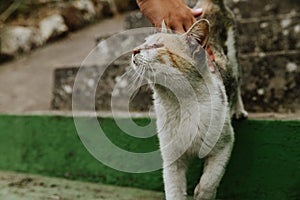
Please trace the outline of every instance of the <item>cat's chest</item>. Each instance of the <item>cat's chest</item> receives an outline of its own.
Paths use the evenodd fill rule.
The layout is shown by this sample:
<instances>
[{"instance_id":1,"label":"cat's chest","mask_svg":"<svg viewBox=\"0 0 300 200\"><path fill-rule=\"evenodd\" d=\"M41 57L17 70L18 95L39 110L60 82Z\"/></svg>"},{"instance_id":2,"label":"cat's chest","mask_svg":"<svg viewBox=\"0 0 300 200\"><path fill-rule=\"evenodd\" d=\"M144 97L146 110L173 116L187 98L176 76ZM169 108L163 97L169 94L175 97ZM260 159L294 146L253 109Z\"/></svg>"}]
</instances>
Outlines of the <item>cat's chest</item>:
<instances>
[{"instance_id":1,"label":"cat's chest","mask_svg":"<svg viewBox=\"0 0 300 200\"><path fill-rule=\"evenodd\" d=\"M163 104L160 99L155 99L154 102L155 109L157 120L157 124L158 134L162 134L168 137L182 137L187 136L190 134L194 135L198 135L205 131L206 125L204 124L209 124L210 108L209 103L200 103L195 101L193 102L183 103L181 106L176 103Z\"/></svg>"},{"instance_id":2,"label":"cat's chest","mask_svg":"<svg viewBox=\"0 0 300 200\"><path fill-rule=\"evenodd\" d=\"M206 121L201 117L200 112L196 113L197 112L190 112L174 110L168 110L168 111L161 109L161 107L156 108L159 109L156 113L157 117L157 126L159 142L161 147L165 147L171 144L171 152L181 152L188 156L193 156L198 154L202 145L204 136L207 129L207 125L206 127L202 122ZM204 124L208 124L208 120L207 122Z\"/></svg>"}]
</instances>

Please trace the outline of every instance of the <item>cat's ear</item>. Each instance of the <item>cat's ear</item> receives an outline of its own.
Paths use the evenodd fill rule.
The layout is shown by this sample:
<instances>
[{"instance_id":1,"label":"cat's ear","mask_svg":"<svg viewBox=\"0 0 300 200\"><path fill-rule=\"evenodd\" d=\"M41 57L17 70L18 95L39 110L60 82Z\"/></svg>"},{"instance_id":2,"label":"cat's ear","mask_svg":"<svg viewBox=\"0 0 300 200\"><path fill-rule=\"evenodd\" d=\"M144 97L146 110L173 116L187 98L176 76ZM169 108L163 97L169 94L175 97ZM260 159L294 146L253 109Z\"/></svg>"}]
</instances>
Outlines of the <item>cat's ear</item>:
<instances>
[{"instance_id":1,"label":"cat's ear","mask_svg":"<svg viewBox=\"0 0 300 200\"><path fill-rule=\"evenodd\" d=\"M202 47L205 47L208 41L210 29L210 25L208 20L204 19L201 19L193 24L191 28L186 32L186 35L189 36L193 37Z\"/></svg>"},{"instance_id":2,"label":"cat's ear","mask_svg":"<svg viewBox=\"0 0 300 200\"><path fill-rule=\"evenodd\" d=\"M161 26L161 32L163 33L167 33L168 31L167 27L164 20L163 19Z\"/></svg>"},{"instance_id":3,"label":"cat's ear","mask_svg":"<svg viewBox=\"0 0 300 200\"><path fill-rule=\"evenodd\" d=\"M164 20L163 19L161 26L161 33L172 33L172 32L166 25Z\"/></svg>"}]
</instances>

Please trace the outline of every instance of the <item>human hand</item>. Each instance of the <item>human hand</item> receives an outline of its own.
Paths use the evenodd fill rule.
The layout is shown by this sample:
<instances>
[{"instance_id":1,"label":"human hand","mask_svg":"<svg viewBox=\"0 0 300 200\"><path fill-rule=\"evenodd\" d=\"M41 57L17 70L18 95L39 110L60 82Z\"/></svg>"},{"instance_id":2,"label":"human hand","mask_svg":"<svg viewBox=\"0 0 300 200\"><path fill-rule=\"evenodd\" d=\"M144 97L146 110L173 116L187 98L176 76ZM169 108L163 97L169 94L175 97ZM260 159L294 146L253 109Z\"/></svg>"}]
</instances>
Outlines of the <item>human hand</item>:
<instances>
[{"instance_id":1,"label":"human hand","mask_svg":"<svg viewBox=\"0 0 300 200\"><path fill-rule=\"evenodd\" d=\"M195 17L202 14L202 9L198 9L194 10L189 8L185 3L184 0L136 0L142 12L150 21L156 28L161 28L163 19L167 27L176 32L183 33L187 31L196 21Z\"/></svg>"}]
</instances>

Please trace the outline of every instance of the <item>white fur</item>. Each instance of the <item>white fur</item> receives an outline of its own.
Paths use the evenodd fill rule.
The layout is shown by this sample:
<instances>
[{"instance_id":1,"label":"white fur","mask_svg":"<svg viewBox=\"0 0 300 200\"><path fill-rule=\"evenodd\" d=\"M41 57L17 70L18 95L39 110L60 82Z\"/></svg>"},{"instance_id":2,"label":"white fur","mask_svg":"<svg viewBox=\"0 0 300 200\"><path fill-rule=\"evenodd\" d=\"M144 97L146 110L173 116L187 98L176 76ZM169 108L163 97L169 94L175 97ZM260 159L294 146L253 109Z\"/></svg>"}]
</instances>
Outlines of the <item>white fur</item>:
<instances>
[{"instance_id":1,"label":"white fur","mask_svg":"<svg viewBox=\"0 0 300 200\"><path fill-rule=\"evenodd\" d=\"M194 199L199 200L215 199L217 188L223 175L232 150L234 138L233 130L231 126L229 110L224 86L218 73L211 73L208 69L206 61L202 67L207 70L202 72L202 76L194 77L183 70L182 72L174 66L170 58L166 55L160 56L164 64L158 60L159 54L167 49L171 49L174 54L179 55L183 59L182 64L189 69L196 68L195 63L192 58L188 56L187 50L188 48L182 36L161 33L149 37L143 45L139 47L140 52L132 57L132 66L139 74L142 70L142 75L147 78L154 92L154 105L157 118L157 128L163 162L163 174L166 197L167 200L186 200L186 162L188 158L201 155L205 155L205 167L199 183L195 189ZM160 48L148 48L156 44L161 44L165 45ZM169 90L159 86L164 84ZM206 60L206 55L201 58Z\"/></svg>"},{"instance_id":2,"label":"white fur","mask_svg":"<svg viewBox=\"0 0 300 200\"><path fill-rule=\"evenodd\" d=\"M159 131L158 135L160 143L164 166L163 172L166 196L166 200L182 200L186 199L186 160L192 156L197 156L202 146L206 144L201 141L206 139L205 138L207 127L210 123L209 117L211 113L210 107L212 104L214 108L226 106L227 105L220 105L217 94L212 94L212 102L205 100L199 101L190 99L181 106L184 106L183 113L177 113L181 110L178 107L177 102L172 102L172 100L154 89L154 99L157 118L157 127ZM225 125L217 144L212 150L207 158L206 158L204 171L199 183L195 190L195 199L214 199L215 197L217 187L224 173L226 164L228 162L233 144L233 130L230 124L230 117L227 111ZM203 90L203 85L199 85L199 87L195 89L197 96L205 96L207 91L208 90ZM166 146L170 142L170 141L178 140L178 142L173 143L172 146L167 149L161 148ZM214 126L224 119L214 118L212 126ZM211 136L220 135L216 132L210 132ZM159 109L164 106L164 109Z\"/></svg>"}]
</instances>

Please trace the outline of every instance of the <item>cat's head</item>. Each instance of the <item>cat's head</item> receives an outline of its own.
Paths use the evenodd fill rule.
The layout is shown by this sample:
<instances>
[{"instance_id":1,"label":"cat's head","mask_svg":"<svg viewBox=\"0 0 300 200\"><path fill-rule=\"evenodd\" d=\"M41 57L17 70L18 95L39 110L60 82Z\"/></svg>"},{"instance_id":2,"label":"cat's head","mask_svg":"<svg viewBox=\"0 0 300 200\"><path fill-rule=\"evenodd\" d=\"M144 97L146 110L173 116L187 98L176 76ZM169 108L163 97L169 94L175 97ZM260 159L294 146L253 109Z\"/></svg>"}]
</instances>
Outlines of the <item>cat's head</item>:
<instances>
[{"instance_id":1,"label":"cat's head","mask_svg":"<svg viewBox=\"0 0 300 200\"><path fill-rule=\"evenodd\" d=\"M205 59L205 56L195 58L195 52L199 52L201 50L206 46L208 39L210 29L209 22L206 20L202 19L193 24L193 26L184 34L177 34L173 33L168 30L163 21L162 26L162 32L157 33L148 37L144 43L138 47L133 50L132 59L132 66L139 74L148 78L155 77L160 75L167 76L171 77L179 73L184 74L196 71L195 67L195 63L199 63L199 59Z\"/></svg>"}]
</instances>

